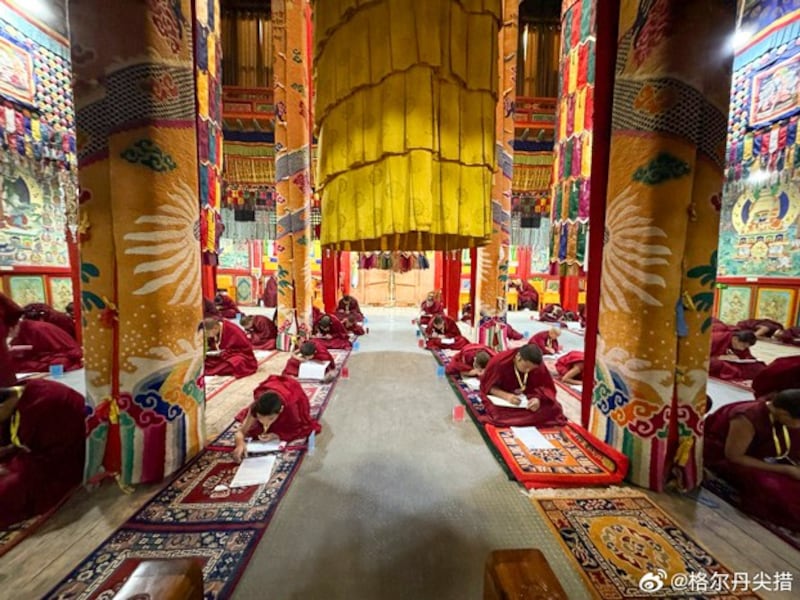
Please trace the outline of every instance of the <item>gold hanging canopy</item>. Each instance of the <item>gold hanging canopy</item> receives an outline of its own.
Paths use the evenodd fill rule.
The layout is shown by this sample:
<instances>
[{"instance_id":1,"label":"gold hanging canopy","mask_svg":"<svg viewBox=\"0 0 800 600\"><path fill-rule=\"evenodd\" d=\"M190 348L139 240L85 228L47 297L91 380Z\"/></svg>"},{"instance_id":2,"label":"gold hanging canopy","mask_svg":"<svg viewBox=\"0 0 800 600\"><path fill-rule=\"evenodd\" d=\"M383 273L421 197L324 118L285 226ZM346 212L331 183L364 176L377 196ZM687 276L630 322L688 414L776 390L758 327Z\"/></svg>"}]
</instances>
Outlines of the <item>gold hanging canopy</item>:
<instances>
[{"instance_id":1,"label":"gold hanging canopy","mask_svg":"<svg viewBox=\"0 0 800 600\"><path fill-rule=\"evenodd\" d=\"M496 159L495 124L498 93L498 34L503 6L500 0L320 0L315 3L315 112L319 143L317 183L322 199L322 245L343 250L444 250L485 245L492 231L491 192Z\"/></svg>"}]
</instances>

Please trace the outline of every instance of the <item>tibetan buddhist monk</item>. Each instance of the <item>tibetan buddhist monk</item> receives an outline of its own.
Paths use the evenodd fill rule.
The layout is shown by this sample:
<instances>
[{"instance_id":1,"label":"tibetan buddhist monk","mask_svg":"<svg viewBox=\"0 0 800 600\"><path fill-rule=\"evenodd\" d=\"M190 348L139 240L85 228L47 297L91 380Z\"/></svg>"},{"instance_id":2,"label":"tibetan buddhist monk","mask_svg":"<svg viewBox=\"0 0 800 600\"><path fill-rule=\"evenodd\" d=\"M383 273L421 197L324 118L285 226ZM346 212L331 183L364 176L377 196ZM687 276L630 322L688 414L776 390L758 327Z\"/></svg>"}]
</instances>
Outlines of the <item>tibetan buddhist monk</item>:
<instances>
[{"instance_id":1,"label":"tibetan buddhist monk","mask_svg":"<svg viewBox=\"0 0 800 600\"><path fill-rule=\"evenodd\" d=\"M254 349L271 350L275 350L278 331L274 321L263 315L247 315L241 318L240 324L247 334Z\"/></svg>"},{"instance_id":2,"label":"tibetan buddhist monk","mask_svg":"<svg viewBox=\"0 0 800 600\"><path fill-rule=\"evenodd\" d=\"M508 323L497 317L492 317L487 319L482 319L481 323L481 327L485 327L493 325L499 325L501 329L505 331L506 339L513 340L520 340L524 338L523 334L516 330Z\"/></svg>"},{"instance_id":3,"label":"tibetan buddhist monk","mask_svg":"<svg viewBox=\"0 0 800 600\"><path fill-rule=\"evenodd\" d=\"M83 477L85 450L85 404L83 396L70 388L54 381L43 379L33 379L10 388L0 388L0 529L43 513L55 507L75 488L81 484ZM13 375L7 365L0 367L5 379Z\"/></svg>"},{"instance_id":4,"label":"tibetan buddhist monk","mask_svg":"<svg viewBox=\"0 0 800 600\"><path fill-rule=\"evenodd\" d=\"M214 301L204 297L203 300L203 308L204 318L221 318L219 311Z\"/></svg>"},{"instance_id":5,"label":"tibetan buddhist monk","mask_svg":"<svg viewBox=\"0 0 800 600\"><path fill-rule=\"evenodd\" d=\"M234 436L236 444L234 454L235 460L241 460L246 454L246 438L263 441L278 440L290 442L321 431L321 425L311 417L309 400L300 383L291 377L271 375L257 387L254 393L254 402L239 413L235 418L243 424Z\"/></svg>"},{"instance_id":6,"label":"tibetan buddhist monk","mask_svg":"<svg viewBox=\"0 0 800 600\"><path fill-rule=\"evenodd\" d=\"M773 335L773 339L781 342L785 344L800 346L800 327L791 327L793 328L782 329L778 331Z\"/></svg>"},{"instance_id":7,"label":"tibetan buddhist monk","mask_svg":"<svg viewBox=\"0 0 800 600\"><path fill-rule=\"evenodd\" d=\"M461 321L467 323L471 324L473 320L474 315L472 305L471 303L467 303L463 305L462 310Z\"/></svg>"},{"instance_id":8,"label":"tibetan buddhist monk","mask_svg":"<svg viewBox=\"0 0 800 600\"><path fill-rule=\"evenodd\" d=\"M340 320L344 321L352 316L355 317L355 321L360 323L364 321L364 316L360 309L358 301L352 296L348 295L344 295L337 304L336 315Z\"/></svg>"},{"instance_id":9,"label":"tibetan buddhist monk","mask_svg":"<svg viewBox=\"0 0 800 600\"><path fill-rule=\"evenodd\" d=\"M800 389L800 356L789 356L776 359L753 378L752 388L757 399L768 400L781 391L788 389Z\"/></svg>"},{"instance_id":10,"label":"tibetan buddhist monk","mask_svg":"<svg viewBox=\"0 0 800 600\"><path fill-rule=\"evenodd\" d=\"M542 361L542 354L537 346L527 344L519 348L506 350L491 358L481 379L481 390L486 410L484 421L499 427L514 426L534 426L541 427L562 425L566 423L561 407L556 398L556 392L553 380ZM512 404L519 406L523 398L528 399L528 408L509 408L493 404L488 395L496 396Z\"/></svg>"},{"instance_id":11,"label":"tibetan buddhist monk","mask_svg":"<svg viewBox=\"0 0 800 600\"><path fill-rule=\"evenodd\" d=\"M469 340L462 335L456 322L449 317L440 314L433 317L426 328L425 332L426 342L426 347L430 349L438 348L443 349L451 349L460 350L469 344Z\"/></svg>"},{"instance_id":12,"label":"tibetan buddhist monk","mask_svg":"<svg viewBox=\"0 0 800 600\"><path fill-rule=\"evenodd\" d=\"M497 353L494 350L482 344L468 344L452 357L446 368L446 374L459 375L463 377L480 377L483 373L488 363L489 359Z\"/></svg>"},{"instance_id":13,"label":"tibetan buddhist monk","mask_svg":"<svg viewBox=\"0 0 800 600\"><path fill-rule=\"evenodd\" d=\"M219 290L215 298L215 304L221 316L227 319L235 319L237 315L241 312L235 301L229 296L225 290Z\"/></svg>"},{"instance_id":14,"label":"tibetan buddhist monk","mask_svg":"<svg viewBox=\"0 0 800 600\"><path fill-rule=\"evenodd\" d=\"M434 316L444 313L444 308L441 302L436 299L436 295L434 292L430 292L422 303L420 309L421 313L419 319L419 323L424 326L428 324Z\"/></svg>"},{"instance_id":15,"label":"tibetan buddhist monk","mask_svg":"<svg viewBox=\"0 0 800 600\"><path fill-rule=\"evenodd\" d=\"M711 327L712 333L716 331L735 331L735 328L712 316L712 323Z\"/></svg>"},{"instance_id":16,"label":"tibetan buddhist monk","mask_svg":"<svg viewBox=\"0 0 800 600\"><path fill-rule=\"evenodd\" d=\"M540 315L540 320L547 322L563 322L565 319L565 314L563 308L558 304L549 304L544 307Z\"/></svg>"},{"instance_id":17,"label":"tibetan buddhist monk","mask_svg":"<svg viewBox=\"0 0 800 600\"><path fill-rule=\"evenodd\" d=\"M536 289L527 281L522 279L518 279L510 285L518 290L518 307L521 309L528 309L534 311L538 309L539 299L539 295Z\"/></svg>"},{"instance_id":18,"label":"tibetan buddhist monk","mask_svg":"<svg viewBox=\"0 0 800 600\"><path fill-rule=\"evenodd\" d=\"M205 332L208 342L208 352L205 361L205 375L230 375L239 378L251 375L257 371L258 363L253 351L253 347L244 330L236 324L214 319L204 319Z\"/></svg>"},{"instance_id":19,"label":"tibetan buddhist monk","mask_svg":"<svg viewBox=\"0 0 800 600\"><path fill-rule=\"evenodd\" d=\"M48 322L23 319L12 329L10 347L14 368L17 373L40 372L46 372L54 365L62 365L64 372L82 368L82 349L75 339L62 329Z\"/></svg>"},{"instance_id":20,"label":"tibetan buddhist monk","mask_svg":"<svg viewBox=\"0 0 800 600\"><path fill-rule=\"evenodd\" d=\"M27 304L24 308L24 318L30 320L44 321L55 325L74 338L76 337L75 324L72 318L67 314L56 310L52 307L46 304L40 303Z\"/></svg>"},{"instance_id":21,"label":"tibetan buddhist monk","mask_svg":"<svg viewBox=\"0 0 800 600\"><path fill-rule=\"evenodd\" d=\"M8 387L13 385L16 381L16 376L14 371L11 367L12 361L12 357L7 345L7 339L11 330L17 323L21 317L23 312L21 307L16 304L11 298L0 292L0 387Z\"/></svg>"},{"instance_id":22,"label":"tibetan buddhist monk","mask_svg":"<svg viewBox=\"0 0 800 600\"><path fill-rule=\"evenodd\" d=\"M712 331L711 342L709 374L714 377L726 380L751 380L765 367L765 363L756 360L749 349L756 343L756 335L750 331L732 331L718 330Z\"/></svg>"},{"instance_id":23,"label":"tibetan buddhist monk","mask_svg":"<svg viewBox=\"0 0 800 600\"><path fill-rule=\"evenodd\" d=\"M544 355L549 355L558 354L560 351L560 347L558 339L561 334L561 328L557 327L552 327L548 330L542 331L531 337L528 343L538 346Z\"/></svg>"},{"instance_id":24,"label":"tibetan buddhist monk","mask_svg":"<svg viewBox=\"0 0 800 600\"><path fill-rule=\"evenodd\" d=\"M736 325L736 330L745 331L752 331L758 338L770 338L777 332L783 329L783 325L774 320L766 319L750 319L748 320L739 321Z\"/></svg>"},{"instance_id":25,"label":"tibetan buddhist monk","mask_svg":"<svg viewBox=\"0 0 800 600\"><path fill-rule=\"evenodd\" d=\"M754 517L768 521L796 532L800 532L800 389L783 390L768 401L761 400L738 402L723 406L706 418L704 432L704 465L722 477L738 490L742 509Z\"/></svg>"},{"instance_id":26,"label":"tibetan buddhist monk","mask_svg":"<svg viewBox=\"0 0 800 600\"><path fill-rule=\"evenodd\" d=\"M350 349L352 346L347 331L338 318L329 314L323 314L315 324L313 331L315 338L319 340L327 349Z\"/></svg>"},{"instance_id":27,"label":"tibetan buddhist monk","mask_svg":"<svg viewBox=\"0 0 800 600\"><path fill-rule=\"evenodd\" d=\"M583 381L584 359L584 352L580 351L571 351L566 354L558 358L555 364L555 367L561 381L566 384L571 385L582 385Z\"/></svg>"},{"instance_id":28,"label":"tibetan buddhist monk","mask_svg":"<svg viewBox=\"0 0 800 600\"><path fill-rule=\"evenodd\" d=\"M357 315L353 313L345 315L344 319L340 319L347 332L356 336L366 335L367 331L358 319Z\"/></svg>"},{"instance_id":29,"label":"tibetan buddhist monk","mask_svg":"<svg viewBox=\"0 0 800 600\"><path fill-rule=\"evenodd\" d=\"M313 339L302 342L297 350L292 357L288 360L284 369L281 375L289 377L298 377L301 363L306 361L327 362L329 363L326 369L326 376L332 376L335 372L336 368L334 359L326 347L318 339Z\"/></svg>"},{"instance_id":30,"label":"tibetan buddhist monk","mask_svg":"<svg viewBox=\"0 0 800 600\"><path fill-rule=\"evenodd\" d=\"M270 276L265 283L261 300L264 307L276 307L277 303L278 291L277 280L274 276Z\"/></svg>"}]
</instances>

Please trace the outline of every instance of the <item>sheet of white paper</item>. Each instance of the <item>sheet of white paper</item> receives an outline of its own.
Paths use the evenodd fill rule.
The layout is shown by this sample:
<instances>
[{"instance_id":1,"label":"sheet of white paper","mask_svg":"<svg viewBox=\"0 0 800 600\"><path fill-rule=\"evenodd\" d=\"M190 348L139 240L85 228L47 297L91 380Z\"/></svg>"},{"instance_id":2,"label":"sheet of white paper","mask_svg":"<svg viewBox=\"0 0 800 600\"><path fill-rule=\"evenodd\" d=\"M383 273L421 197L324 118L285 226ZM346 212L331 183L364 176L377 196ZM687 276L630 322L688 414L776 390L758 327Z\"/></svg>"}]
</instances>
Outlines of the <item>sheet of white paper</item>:
<instances>
[{"instance_id":1,"label":"sheet of white paper","mask_svg":"<svg viewBox=\"0 0 800 600\"><path fill-rule=\"evenodd\" d=\"M275 455L269 455L256 457L245 458L240 465L230 485L231 488L259 485L268 482L272 474L276 459Z\"/></svg>"},{"instance_id":2,"label":"sheet of white paper","mask_svg":"<svg viewBox=\"0 0 800 600\"><path fill-rule=\"evenodd\" d=\"M528 405L528 401L526 397L519 405L515 405L506 400L496 396L492 395L487 395L488 399L496 406L511 408L527 409Z\"/></svg>"},{"instance_id":3,"label":"sheet of white paper","mask_svg":"<svg viewBox=\"0 0 800 600\"><path fill-rule=\"evenodd\" d=\"M582 393L582 385L574 384L575 385L570 385L571 388L576 391Z\"/></svg>"},{"instance_id":4,"label":"sheet of white paper","mask_svg":"<svg viewBox=\"0 0 800 600\"><path fill-rule=\"evenodd\" d=\"M563 322L566 326L567 329L572 330L581 330L582 328L580 324L580 322L574 321L570 321L566 322Z\"/></svg>"},{"instance_id":5,"label":"sheet of white paper","mask_svg":"<svg viewBox=\"0 0 800 600\"><path fill-rule=\"evenodd\" d=\"M536 427L512 427L511 429L514 436L530 450L545 449L550 449L554 447L541 433Z\"/></svg>"},{"instance_id":6,"label":"sheet of white paper","mask_svg":"<svg viewBox=\"0 0 800 600\"><path fill-rule=\"evenodd\" d=\"M453 338L445 337L440 340L442 344L450 344L454 343L455 339Z\"/></svg>"},{"instance_id":7,"label":"sheet of white paper","mask_svg":"<svg viewBox=\"0 0 800 600\"><path fill-rule=\"evenodd\" d=\"M468 377L461 380L472 390L476 390L476 391L480 389L480 379L472 377Z\"/></svg>"},{"instance_id":8,"label":"sheet of white paper","mask_svg":"<svg viewBox=\"0 0 800 600\"><path fill-rule=\"evenodd\" d=\"M276 452L281 450L281 440L274 440L270 441L251 441L247 442L246 446L248 454L263 454L271 452Z\"/></svg>"},{"instance_id":9,"label":"sheet of white paper","mask_svg":"<svg viewBox=\"0 0 800 600\"><path fill-rule=\"evenodd\" d=\"M306 362L301 362L298 374L298 379L320 380L325 379L326 369L329 364L329 361L322 362L314 361L304 361Z\"/></svg>"}]
</instances>

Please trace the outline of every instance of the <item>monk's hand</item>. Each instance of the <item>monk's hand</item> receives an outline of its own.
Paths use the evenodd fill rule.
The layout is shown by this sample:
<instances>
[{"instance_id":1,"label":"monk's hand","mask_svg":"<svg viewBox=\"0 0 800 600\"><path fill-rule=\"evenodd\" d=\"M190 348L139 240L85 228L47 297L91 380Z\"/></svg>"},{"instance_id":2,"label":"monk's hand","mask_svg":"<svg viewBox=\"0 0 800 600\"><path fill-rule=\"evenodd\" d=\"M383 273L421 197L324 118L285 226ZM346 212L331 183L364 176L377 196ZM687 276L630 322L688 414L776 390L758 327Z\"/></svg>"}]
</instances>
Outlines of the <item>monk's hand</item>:
<instances>
[{"instance_id":1,"label":"monk's hand","mask_svg":"<svg viewBox=\"0 0 800 600\"><path fill-rule=\"evenodd\" d=\"M532 397L534 398L528 398L528 410L534 412L538 411L541 406L541 403L539 398Z\"/></svg>"},{"instance_id":2,"label":"monk's hand","mask_svg":"<svg viewBox=\"0 0 800 600\"><path fill-rule=\"evenodd\" d=\"M237 444L233 452L233 457L236 462L241 462L246 455L246 442L237 443Z\"/></svg>"},{"instance_id":3,"label":"monk's hand","mask_svg":"<svg viewBox=\"0 0 800 600\"><path fill-rule=\"evenodd\" d=\"M515 394L508 394L507 398L508 402L516 406L520 405L521 401L520 397Z\"/></svg>"},{"instance_id":4,"label":"monk's hand","mask_svg":"<svg viewBox=\"0 0 800 600\"><path fill-rule=\"evenodd\" d=\"M800 480L800 466L796 465L789 465L785 473L790 477L796 480Z\"/></svg>"}]
</instances>

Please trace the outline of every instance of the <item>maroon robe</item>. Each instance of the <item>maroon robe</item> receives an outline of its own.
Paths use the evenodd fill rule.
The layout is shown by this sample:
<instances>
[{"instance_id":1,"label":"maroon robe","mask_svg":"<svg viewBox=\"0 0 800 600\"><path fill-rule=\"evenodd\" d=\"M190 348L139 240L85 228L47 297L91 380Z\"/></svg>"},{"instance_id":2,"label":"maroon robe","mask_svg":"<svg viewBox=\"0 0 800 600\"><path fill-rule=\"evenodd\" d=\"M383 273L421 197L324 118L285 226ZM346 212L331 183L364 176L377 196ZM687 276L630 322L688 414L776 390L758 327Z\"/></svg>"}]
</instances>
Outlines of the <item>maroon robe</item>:
<instances>
[{"instance_id":1,"label":"maroon robe","mask_svg":"<svg viewBox=\"0 0 800 600\"><path fill-rule=\"evenodd\" d=\"M71 337L76 338L75 324L72 318L65 313L56 310L52 307L46 304L40 303L33 303L24 307L25 319L42 321L50 323L58 327L70 335Z\"/></svg>"},{"instance_id":2,"label":"maroon robe","mask_svg":"<svg viewBox=\"0 0 800 600\"><path fill-rule=\"evenodd\" d=\"M523 280L521 285L515 285L518 291L518 307L523 308L527 308L531 310L538 310L539 295L536 289L528 282Z\"/></svg>"},{"instance_id":3,"label":"maroon robe","mask_svg":"<svg viewBox=\"0 0 800 600\"><path fill-rule=\"evenodd\" d=\"M23 311L11 298L0 292L0 387L8 387L14 385L16 381L15 371L11 368L12 356L7 346L7 337L10 330L19 320Z\"/></svg>"},{"instance_id":4,"label":"maroon robe","mask_svg":"<svg viewBox=\"0 0 800 600\"><path fill-rule=\"evenodd\" d=\"M550 338L548 329L536 334L529 339L528 344L532 344L537 346L542 350L543 354L557 354L560 350L560 345L557 339Z\"/></svg>"},{"instance_id":5,"label":"maroon robe","mask_svg":"<svg viewBox=\"0 0 800 600\"><path fill-rule=\"evenodd\" d=\"M268 432L264 431L263 427L257 420L245 434L246 438L256 439L263 433L275 434L283 441L289 442L321 431L321 425L310 416L310 407L309 400L300 383L295 379L281 375L271 375L254 390L254 401L266 392L271 391L276 393L280 396L283 403L283 408L278 417L269 427ZM236 420L244 423L251 409L251 405L237 413Z\"/></svg>"},{"instance_id":6,"label":"maroon robe","mask_svg":"<svg viewBox=\"0 0 800 600\"><path fill-rule=\"evenodd\" d=\"M757 398L762 398L770 394L790 389L800 389L800 356L789 356L776 359L754 377L752 384L752 388Z\"/></svg>"},{"instance_id":7,"label":"maroon robe","mask_svg":"<svg viewBox=\"0 0 800 600\"><path fill-rule=\"evenodd\" d=\"M313 332L317 340L321 343L328 349L349 349L352 347L348 333L345 328L336 316L328 314L331 320L331 324L328 332L322 332L319 326L319 319L314 324Z\"/></svg>"},{"instance_id":8,"label":"maroon robe","mask_svg":"<svg viewBox=\"0 0 800 600\"><path fill-rule=\"evenodd\" d=\"M346 305L344 297L339 300L336 311L336 316L344 322L350 315L354 315L357 322L364 322L364 315L360 310L360 306L357 300L351 297L350 305Z\"/></svg>"},{"instance_id":9,"label":"maroon robe","mask_svg":"<svg viewBox=\"0 0 800 600\"><path fill-rule=\"evenodd\" d=\"M494 350L482 344L467 344L455 355L451 359L446 368L446 373L453 375L468 372L472 370L475 357L479 352L483 351L489 354L490 358L497 354Z\"/></svg>"},{"instance_id":10,"label":"maroon robe","mask_svg":"<svg viewBox=\"0 0 800 600\"><path fill-rule=\"evenodd\" d=\"M512 340L520 340L524 338L523 334L514 329L510 324L496 317L483 321L481 328L494 323L499 324L505 331L507 339Z\"/></svg>"},{"instance_id":11,"label":"maroon robe","mask_svg":"<svg viewBox=\"0 0 800 600\"><path fill-rule=\"evenodd\" d=\"M23 319L19 324L16 337L12 341L11 346L32 346L31 350L12 350L14 369L17 373L38 372L48 372L51 365L61 364L65 372L82 368L82 350L75 339L58 327L48 322Z\"/></svg>"},{"instance_id":12,"label":"maroon robe","mask_svg":"<svg viewBox=\"0 0 800 600\"><path fill-rule=\"evenodd\" d=\"M738 330L742 330L751 331L755 333L757 329L764 327L768 328L768 330L764 337L770 337L779 330L783 329L783 325L773 320L767 319L750 319L748 320L744 320L737 323L735 329Z\"/></svg>"},{"instance_id":13,"label":"maroon robe","mask_svg":"<svg viewBox=\"0 0 800 600\"><path fill-rule=\"evenodd\" d=\"M203 300L203 306L204 318L217 318L221 316L214 302L204 297Z\"/></svg>"},{"instance_id":14,"label":"maroon robe","mask_svg":"<svg viewBox=\"0 0 800 600\"><path fill-rule=\"evenodd\" d=\"M356 321L354 316L352 314L350 317L341 320L342 324L348 332L354 335L359 336L365 335L366 331L363 326Z\"/></svg>"},{"instance_id":15,"label":"maroon robe","mask_svg":"<svg viewBox=\"0 0 800 600\"><path fill-rule=\"evenodd\" d=\"M767 365L762 362L737 363L719 359L720 356L733 355L740 359L752 360L755 358L748 348L744 350L734 350L732 346L733 330L712 330L709 371L709 375L725 380L750 380L757 376Z\"/></svg>"},{"instance_id":16,"label":"maroon robe","mask_svg":"<svg viewBox=\"0 0 800 600\"><path fill-rule=\"evenodd\" d=\"M54 507L83 480L86 435L84 398L77 392L57 382L44 379L33 379L23 384L25 388L16 409L19 419L18 435L20 443L30 451L17 448L9 455L0 460L0 470L5 470L0 477L0 529L45 512ZM10 420L0 425L0 447L11 443Z\"/></svg>"},{"instance_id":17,"label":"maroon robe","mask_svg":"<svg viewBox=\"0 0 800 600\"><path fill-rule=\"evenodd\" d=\"M335 362L333 357L325 346L318 340L309 340L316 346L316 352L310 360L320 362L330 362L326 369L326 375L335 369ZM288 377L298 377L301 361L293 355L287 362L281 375Z\"/></svg>"},{"instance_id":18,"label":"maroon robe","mask_svg":"<svg viewBox=\"0 0 800 600\"><path fill-rule=\"evenodd\" d=\"M471 303L468 303L463 306L461 320L464 322L472 324L473 319L473 311Z\"/></svg>"},{"instance_id":19,"label":"maroon robe","mask_svg":"<svg viewBox=\"0 0 800 600\"><path fill-rule=\"evenodd\" d=\"M433 321L429 322L425 330L426 342L426 348L431 349L437 348L444 349L453 349L458 350L462 349L469 344L469 340L463 336L457 324L452 318L442 315L444 322L444 331L440 332L434 328ZM440 338L451 338L455 341L451 343L443 343Z\"/></svg>"},{"instance_id":20,"label":"maroon robe","mask_svg":"<svg viewBox=\"0 0 800 600\"><path fill-rule=\"evenodd\" d=\"M735 331L735 328L712 316L712 325L711 327L712 333L716 331Z\"/></svg>"},{"instance_id":21,"label":"maroon robe","mask_svg":"<svg viewBox=\"0 0 800 600\"><path fill-rule=\"evenodd\" d=\"M421 325L427 325L435 315L444 314L444 308L441 302L435 300L433 301L428 301L427 299L421 303L421 315L419 321Z\"/></svg>"},{"instance_id":22,"label":"maroon robe","mask_svg":"<svg viewBox=\"0 0 800 600\"><path fill-rule=\"evenodd\" d=\"M254 349L269 350L274 350L276 347L276 343L278 331L276 326L272 320L262 315L257 315L253 317L247 332Z\"/></svg>"},{"instance_id":23,"label":"maroon robe","mask_svg":"<svg viewBox=\"0 0 800 600\"><path fill-rule=\"evenodd\" d=\"M205 375L232 375L237 378L248 376L256 372L258 368L258 363L253 351L253 347L244 330L234 323L220 322L221 330L221 336L219 348L208 348L212 350L222 350L220 355L207 355L205 359Z\"/></svg>"},{"instance_id":24,"label":"maroon robe","mask_svg":"<svg viewBox=\"0 0 800 600\"><path fill-rule=\"evenodd\" d=\"M567 421L556 398L556 391L554 382L545 365L541 364L528 374L525 390L521 390L515 372L514 362L518 349L509 349L498 354L491 359L481 379L481 390L486 413L481 420L499 427L518 426L533 426L542 427L564 425ZM538 398L541 403L537 411L496 406L486 397L494 387L510 393L523 393L529 398Z\"/></svg>"},{"instance_id":25,"label":"maroon robe","mask_svg":"<svg viewBox=\"0 0 800 600\"><path fill-rule=\"evenodd\" d=\"M235 301L227 295L223 294L218 296L216 301L219 313L223 318L230 319L235 319L237 315L241 312Z\"/></svg>"},{"instance_id":26,"label":"maroon robe","mask_svg":"<svg viewBox=\"0 0 800 600\"><path fill-rule=\"evenodd\" d=\"M773 338L783 343L793 345L800 346L800 327L793 327L782 330L777 336Z\"/></svg>"},{"instance_id":27,"label":"maroon robe","mask_svg":"<svg viewBox=\"0 0 800 600\"><path fill-rule=\"evenodd\" d=\"M558 358L555 364L556 372L562 377L577 364L584 361L584 351L571 351L566 354Z\"/></svg>"},{"instance_id":28,"label":"maroon robe","mask_svg":"<svg viewBox=\"0 0 800 600\"><path fill-rule=\"evenodd\" d=\"M557 304L549 304L544 307L540 315L540 320L547 322L562 322L565 318L563 308Z\"/></svg>"},{"instance_id":29,"label":"maroon robe","mask_svg":"<svg viewBox=\"0 0 800 600\"><path fill-rule=\"evenodd\" d=\"M762 401L745 401L725 405L709 415L705 420L704 437L704 465L738 489L743 510L757 518L763 519L795 531L800 531L800 482L787 475L732 463L725 457L725 445L731 420L736 417L748 418L755 430L755 435L745 454L756 459L774 458L777 454L767 403ZM800 461L800 429L788 429L790 441L790 458L796 462ZM783 431L780 426L776 432L782 452L785 448Z\"/></svg>"},{"instance_id":30,"label":"maroon robe","mask_svg":"<svg viewBox=\"0 0 800 600\"><path fill-rule=\"evenodd\" d=\"M262 296L263 305L266 307L273 307L277 306L277 298L278 294L277 281L275 277L271 275L265 284Z\"/></svg>"}]
</instances>

